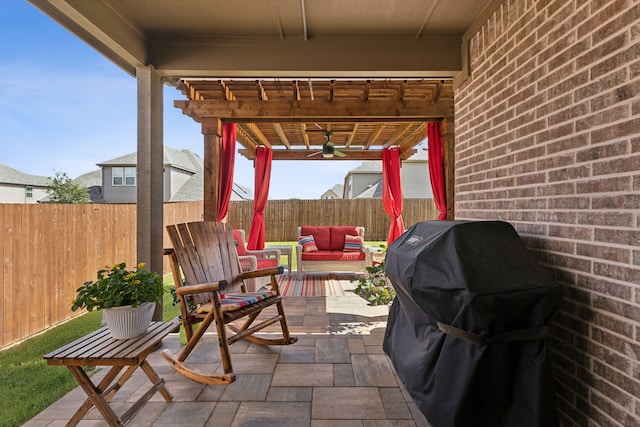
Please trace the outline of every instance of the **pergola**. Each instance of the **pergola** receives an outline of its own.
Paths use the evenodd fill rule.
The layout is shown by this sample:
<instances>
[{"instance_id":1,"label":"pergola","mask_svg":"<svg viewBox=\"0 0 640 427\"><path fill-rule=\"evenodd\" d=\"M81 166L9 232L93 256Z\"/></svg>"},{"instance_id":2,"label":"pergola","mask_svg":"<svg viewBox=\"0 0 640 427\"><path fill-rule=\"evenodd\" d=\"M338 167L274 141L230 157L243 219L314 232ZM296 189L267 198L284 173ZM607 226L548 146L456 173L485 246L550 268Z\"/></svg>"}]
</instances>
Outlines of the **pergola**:
<instances>
[{"instance_id":1,"label":"pergola","mask_svg":"<svg viewBox=\"0 0 640 427\"><path fill-rule=\"evenodd\" d=\"M463 83L468 71L468 43L470 36L503 1L497 0L436 0L380 1L369 4L345 0L201 1L176 2L172 0L140 1L28 0L138 80L138 165L137 234L138 259L147 259L152 270L162 269L162 88L165 83L179 87L189 100L175 102L177 107L200 123L204 138L205 170L204 218L211 218L216 209L219 186L219 152L223 123L232 121L238 125L237 137L243 155L253 159L258 145L273 148L273 159L316 159L327 137L351 160L380 159L382 147L397 146L403 159L411 155L415 145L426 137L425 122L439 121L444 150L448 218L453 218L453 86Z\"/></svg>"},{"instance_id":2,"label":"pergola","mask_svg":"<svg viewBox=\"0 0 640 427\"><path fill-rule=\"evenodd\" d=\"M406 159L416 152L414 146L425 139L427 121L442 122L446 148L452 149L452 135L453 105L452 84L450 80L413 79L395 80L321 80L317 79L297 80L195 80L183 79L179 86L191 101L176 101L176 107L201 124L205 140L205 171L220 171L220 142L223 124L230 122L237 124L236 140L243 146L240 153L251 160L255 160L257 148L261 146L271 148L273 160L381 160L383 147L397 147L401 159ZM213 172L205 178L204 218L213 219L217 210L220 175ZM342 155L323 155L323 145L329 140ZM446 187L451 191L453 186L451 181ZM449 178L453 176L449 167Z\"/></svg>"}]
</instances>

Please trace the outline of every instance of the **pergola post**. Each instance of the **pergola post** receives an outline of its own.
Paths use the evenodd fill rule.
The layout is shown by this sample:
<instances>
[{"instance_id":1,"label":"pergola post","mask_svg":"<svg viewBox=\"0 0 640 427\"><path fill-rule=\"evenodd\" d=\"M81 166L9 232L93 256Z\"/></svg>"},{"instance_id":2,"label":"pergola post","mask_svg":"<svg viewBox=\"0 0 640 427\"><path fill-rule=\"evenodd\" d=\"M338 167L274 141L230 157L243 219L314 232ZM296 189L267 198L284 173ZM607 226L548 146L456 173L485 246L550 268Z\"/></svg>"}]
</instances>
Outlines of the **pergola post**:
<instances>
[{"instance_id":1,"label":"pergola post","mask_svg":"<svg viewBox=\"0 0 640 427\"><path fill-rule=\"evenodd\" d=\"M163 268L163 94L163 87L161 77L153 66L136 67L137 87L137 114L138 118L137 151L137 262L146 262L150 270L162 274ZM162 321L162 301L156 305L153 320Z\"/></svg>"},{"instance_id":2,"label":"pergola post","mask_svg":"<svg viewBox=\"0 0 640 427\"><path fill-rule=\"evenodd\" d=\"M218 118L204 118L202 121L202 132L204 136L204 205L203 220L215 221L217 216L220 187L220 156L222 132L222 121Z\"/></svg>"}]
</instances>

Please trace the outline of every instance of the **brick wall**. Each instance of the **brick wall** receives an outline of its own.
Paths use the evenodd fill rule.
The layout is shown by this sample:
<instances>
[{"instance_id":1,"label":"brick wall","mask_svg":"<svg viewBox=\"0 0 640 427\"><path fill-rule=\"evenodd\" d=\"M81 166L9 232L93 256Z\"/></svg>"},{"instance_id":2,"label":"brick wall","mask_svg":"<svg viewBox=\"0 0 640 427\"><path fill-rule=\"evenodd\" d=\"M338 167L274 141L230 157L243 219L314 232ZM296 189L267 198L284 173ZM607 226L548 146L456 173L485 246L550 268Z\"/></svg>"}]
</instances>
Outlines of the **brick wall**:
<instances>
[{"instance_id":1,"label":"brick wall","mask_svg":"<svg viewBox=\"0 0 640 427\"><path fill-rule=\"evenodd\" d=\"M472 76L456 90L455 203L456 219L500 219L512 223L534 251L540 261L551 268L564 290L564 305L554 322L550 343L557 382L558 405L562 426L640 426L640 2L636 0L506 0L470 41Z\"/></svg>"}]
</instances>

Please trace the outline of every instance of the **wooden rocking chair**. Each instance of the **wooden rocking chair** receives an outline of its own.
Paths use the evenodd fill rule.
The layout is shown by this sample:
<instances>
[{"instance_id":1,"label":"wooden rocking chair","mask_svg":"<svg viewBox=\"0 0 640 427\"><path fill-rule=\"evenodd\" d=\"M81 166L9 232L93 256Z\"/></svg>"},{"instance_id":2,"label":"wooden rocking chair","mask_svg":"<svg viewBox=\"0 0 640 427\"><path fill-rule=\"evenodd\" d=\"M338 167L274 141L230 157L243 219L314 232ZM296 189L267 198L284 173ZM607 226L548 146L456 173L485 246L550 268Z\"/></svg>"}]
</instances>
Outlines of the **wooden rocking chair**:
<instances>
[{"instance_id":1,"label":"wooden rocking chair","mask_svg":"<svg viewBox=\"0 0 640 427\"><path fill-rule=\"evenodd\" d=\"M229 384L235 380L231 358L230 345L242 339L262 345L286 345L296 343L298 338L290 336L276 276L283 273L283 266L245 272L241 272L231 225L212 221L203 221L166 226L174 249L165 249L165 254L169 255L187 341L177 356L168 350L162 350L162 354L179 372L192 380L206 384ZM218 337L224 375L214 375L195 369L184 362L214 320ZM270 276L270 289L246 293L245 279ZM253 334L277 322L281 325L282 337L270 338L256 336ZM277 313L264 314L259 319L259 323L254 323L263 310L272 305L276 305ZM200 323L199 329L194 328L195 323ZM233 323L242 319L241 325Z\"/></svg>"}]
</instances>

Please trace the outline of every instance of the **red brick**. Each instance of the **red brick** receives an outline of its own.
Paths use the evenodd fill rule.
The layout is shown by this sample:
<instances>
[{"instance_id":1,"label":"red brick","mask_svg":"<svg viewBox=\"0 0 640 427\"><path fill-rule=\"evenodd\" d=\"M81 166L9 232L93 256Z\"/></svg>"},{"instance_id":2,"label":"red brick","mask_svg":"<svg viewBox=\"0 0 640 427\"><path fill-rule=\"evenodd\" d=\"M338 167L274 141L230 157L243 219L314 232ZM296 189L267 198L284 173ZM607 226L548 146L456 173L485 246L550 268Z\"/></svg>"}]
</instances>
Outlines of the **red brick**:
<instances>
[{"instance_id":1,"label":"red brick","mask_svg":"<svg viewBox=\"0 0 640 427\"><path fill-rule=\"evenodd\" d=\"M603 95L592 100L591 99L590 106L592 111L597 111L619 103L635 97L640 93L640 81L634 82L604 93Z\"/></svg>"},{"instance_id":2,"label":"red brick","mask_svg":"<svg viewBox=\"0 0 640 427\"><path fill-rule=\"evenodd\" d=\"M619 242L622 244L632 246L640 246L640 230L636 229L618 229L596 228L594 235L594 240L608 243L615 242Z\"/></svg>"},{"instance_id":3,"label":"red brick","mask_svg":"<svg viewBox=\"0 0 640 427\"><path fill-rule=\"evenodd\" d=\"M618 0L614 2L607 1L602 3L607 5L606 8L599 11L590 19L583 24L578 26L578 36L581 38L586 36L600 28L614 16L627 8L627 0ZM595 11L600 8L592 6L592 10Z\"/></svg>"},{"instance_id":4,"label":"red brick","mask_svg":"<svg viewBox=\"0 0 640 427\"><path fill-rule=\"evenodd\" d=\"M593 211L591 212L579 212L577 218L577 223L598 226L630 227L634 227L634 218L633 214L624 212L605 212L607 213Z\"/></svg>"},{"instance_id":5,"label":"red brick","mask_svg":"<svg viewBox=\"0 0 640 427\"><path fill-rule=\"evenodd\" d=\"M640 170L640 155L633 156L627 157L620 159L614 159L594 164L592 171L594 175L605 175L613 173L618 173L629 172L633 173Z\"/></svg>"},{"instance_id":6,"label":"red brick","mask_svg":"<svg viewBox=\"0 0 640 427\"><path fill-rule=\"evenodd\" d=\"M594 294L592 297L592 303L595 308L604 310L607 312L618 315L637 322L640 321L640 307L630 304L626 302ZM640 356L640 346L635 346L632 356L636 358L636 361ZM605 270L600 267L608 267L603 264L598 264L599 270ZM621 274L612 274L609 276L618 276ZM612 270L616 268L613 266L608 266Z\"/></svg>"},{"instance_id":7,"label":"red brick","mask_svg":"<svg viewBox=\"0 0 640 427\"><path fill-rule=\"evenodd\" d=\"M596 79L602 75L606 75L613 72L634 60L640 55L640 43L637 43L629 47L613 56L606 58L602 61L592 66L591 71L591 75L592 79Z\"/></svg>"},{"instance_id":8,"label":"red brick","mask_svg":"<svg viewBox=\"0 0 640 427\"><path fill-rule=\"evenodd\" d=\"M536 135L536 142L541 143L552 140L563 138L574 134L574 125L571 123L565 124L561 126L557 126L553 127L553 123L549 119L549 128L537 134Z\"/></svg>"},{"instance_id":9,"label":"red brick","mask_svg":"<svg viewBox=\"0 0 640 427\"><path fill-rule=\"evenodd\" d=\"M626 248L610 247L591 244L579 243L576 248L576 254L586 256L590 258L623 263L627 263L630 261L631 253L630 249ZM630 298L631 294L630 293L623 298Z\"/></svg>"},{"instance_id":10,"label":"red brick","mask_svg":"<svg viewBox=\"0 0 640 427\"><path fill-rule=\"evenodd\" d=\"M614 143L610 143L606 145L591 147L576 154L576 162L579 163L608 158L628 154L628 144L624 141Z\"/></svg>"},{"instance_id":11,"label":"red brick","mask_svg":"<svg viewBox=\"0 0 640 427\"><path fill-rule=\"evenodd\" d=\"M638 119L630 120L622 123L618 123L608 127L593 131L591 134L592 143L596 144L602 142L606 142L615 139L633 135L638 133Z\"/></svg>"},{"instance_id":12,"label":"red brick","mask_svg":"<svg viewBox=\"0 0 640 427\"><path fill-rule=\"evenodd\" d=\"M583 131L615 121L624 120L630 116L630 107L627 105L619 105L607 110L599 111L597 113L580 119L575 122L575 128L577 132Z\"/></svg>"},{"instance_id":13,"label":"red brick","mask_svg":"<svg viewBox=\"0 0 640 427\"><path fill-rule=\"evenodd\" d=\"M577 185L577 193L599 193L606 192L631 191L631 177L617 176L610 178L596 179L584 182L579 182Z\"/></svg>"},{"instance_id":14,"label":"red brick","mask_svg":"<svg viewBox=\"0 0 640 427\"><path fill-rule=\"evenodd\" d=\"M538 173L534 174L530 174L517 177L515 180L516 185L521 186L525 186L535 184L540 184L546 182L546 175L543 173Z\"/></svg>"},{"instance_id":15,"label":"red brick","mask_svg":"<svg viewBox=\"0 0 640 427\"><path fill-rule=\"evenodd\" d=\"M537 169L541 171L545 170L558 168L572 165L576 163L575 153L565 153L561 154L557 154L552 157L539 157L537 164Z\"/></svg>"},{"instance_id":16,"label":"red brick","mask_svg":"<svg viewBox=\"0 0 640 427\"><path fill-rule=\"evenodd\" d=\"M618 70L602 78L593 81L587 85L580 87L573 91L575 100L577 102L596 96L601 95L607 91L612 89L627 82L628 78L626 70L622 69L623 70Z\"/></svg>"},{"instance_id":17,"label":"red brick","mask_svg":"<svg viewBox=\"0 0 640 427\"><path fill-rule=\"evenodd\" d=\"M568 138L556 141L553 141L546 145L547 151L549 155L564 151L572 150L576 148L581 147L588 145L589 139L586 133L580 134L572 134ZM543 138L544 132L538 134L538 138Z\"/></svg>"},{"instance_id":18,"label":"red brick","mask_svg":"<svg viewBox=\"0 0 640 427\"><path fill-rule=\"evenodd\" d=\"M640 396L640 382L634 380L604 364L594 360L593 373L618 385L621 389L626 391L633 396Z\"/></svg>"},{"instance_id":19,"label":"red brick","mask_svg":"<svg viewBox=\"0 0 640 427\"><path fill-rule=\"evenodd\" d=\"M626 34L621 34L609 40L598 45L576 59L576 67L579 69L590 66L595 63L599 59L609 56L611 53L621 49L625 46L626 38Z\"/></svg>"},{"instance_id":20,"label":"red brick","mask_svg":"<svg viewBox=\"0 0 640 427\"><path fill-rule=\"evenodd\" d=\"M570 239L581 240L585 240L587 241L593 238L594 231L592 227L569 226L559 225L550 225L548 235L554 237L558 237Z\"/></svg>"},{"instance_id":21,"label":"red brick","mask_svg":"<svg viewBox=\"0 0 640 427\"><path fill-rule=\"evenodd\" d=\"M549 172L549 182L559 181L563 181L568 179L583 178L591 176L591 168L587 166L576 166L568 168L567 167Z\"/></svg>"},{"instance_id":22,"label":"red brick","mask_svg":"<svg viewBox=\"0 0 640 427\"><path fill-rule=\"evenodd\" d=\"M560 83L554 86L549 88L547 92L549 99L557 97L562 96L569 92L575 88L588 82L589 80L588 72L584 71L571 76Z\"/></svg>"},{"instance_id":23,"label":"red brick","mask_svg":"<svg viewBox=\"0 0 640 427\"><path fill-rule=\"evenodd\" d=\"M576 224L578 214L575 212L546 211L537 212L537 221L542 222L548 222L568 224Z\"/></svg>"},{"instance_id":24,"label":"red brick","mask_svg":"<svg viewBox=\"0 0 640 427\"><path fill-rule=\"evenodd\" d=\"M544 196L571 195L575 195L576 191L575 183L559 182L554 184L549 184L537 187L537 196L541 197Z\"/></svg>"}]
</instances>

